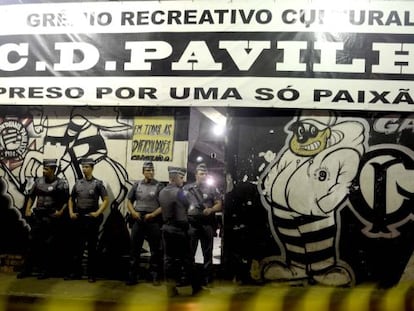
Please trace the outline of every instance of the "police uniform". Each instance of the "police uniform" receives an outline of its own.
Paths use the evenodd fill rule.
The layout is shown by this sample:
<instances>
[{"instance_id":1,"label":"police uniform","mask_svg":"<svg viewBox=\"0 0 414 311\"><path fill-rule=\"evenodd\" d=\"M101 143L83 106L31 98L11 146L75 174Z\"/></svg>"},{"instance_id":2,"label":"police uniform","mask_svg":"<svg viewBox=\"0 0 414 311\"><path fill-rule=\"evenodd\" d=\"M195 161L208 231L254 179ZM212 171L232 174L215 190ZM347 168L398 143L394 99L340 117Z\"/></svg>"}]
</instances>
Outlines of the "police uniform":
<instances>
[{"instance_id":1,"label":"police uniform","mask_svg":"<svg viewBox=\"0 0 414 311\"><path fill-rule=\"evenodd\" d=\"M170 182L166 187L161 190L159 197L162 213L164 223L162 227L162 232L164 251L164 261L165 277L167 281L167 286L172 296L177 292L175 285L181 276L182 268L188 277L190 277L194 293L200 290L200 285L198 281L194 264L194 257L192 253L188 232L189 226L187 212L190 205L183 190L175 184ZM168 167L170 176L177 174L184 176L186 172L185 168Z\"/></svg>"},{"instance_id":2,"label":"police uniform","mask_svg":"<svg viewBox=\"0 0 414 311\"><path fill-rule=\"evenodd\" d=\"M131 232L131 254L130 269L126 285L134 285L137 281L140 262L140 255L144 240L148 242L151 254L150 261L150 269L153 281L157 285L162 274L162 263L161 226L161 216L157 216L146 220L145 215L153 212L160 207L158 196L163 184L154 179L148 180L143 179L134 183L128 194L127 198L133 206L134 210L140 214L140 218L133 221ZM154 169L153 162L145 161L142 169Z\"/></svg>"},{"instance_id":3,"label":"police uniform","mask_svg":"<svg viewBox=\"0 0 414 311\"><path fill-rule=\"evenodd\" d=\"M195 182L190 184L185 185L184 188L191 204L188 213L190 227L189 231L193 256L195 256L199 240L204 260L203 267L204 275L203 277L206 284L211 282L213 271L213 245L216 226L215 212L207 216L203 214L203 210L207 208L212 208L217 201L221 200L221 196L217 188L208 185L204 183L199 184ZM206 165L200 164L196 170L199 171L207 172Z\"/></svg>"},{"instance_id":4,"label":"police uniform","mask_svg":"<svg viewBox=\"0 0 414 311\"><path fill-rule=\"evenodd\" d=\"M76 278L81 276L82 272L81 268L83 255L86 243L88 252L87 265L87 272L89 280L93 282L96 275L97 257L97 247L99 230L104 215L100 214L97 218L88 214L95 212L99 209L99 200L108 196L107 190L102 180L93 177L90 179L83 178L76 181L71 193L71 199L73 203L73 212L79 214L77 218L73 220L73 251L72 278ZM93 159L83 159L80 164L94 165Z\"/></svg>"},{"instance_id":5,"label":"police uniform","mask_svg":"<svg viewBox=\"0 0 414 311\"><path fill-rule=\"evenodd\" d=\"M68 185L66 180L54 176L53 180L49 180L44 176L36 179L29 193L29 197L32 203L36 200L36 205L33 209L33 213L29 221L31 227L29 247L25 257L25 261L22 272L16 276L20 278L30 275L35 265L40 269L39 280L48 277L51 272L51 269L56 267L58 262L59 236L61 224L61 219L56 216L56 212L62 210L66 205L68 197ZM57 159L46 159L42 162L44 167L57 167Z\"/></svg>"}]
</instances>

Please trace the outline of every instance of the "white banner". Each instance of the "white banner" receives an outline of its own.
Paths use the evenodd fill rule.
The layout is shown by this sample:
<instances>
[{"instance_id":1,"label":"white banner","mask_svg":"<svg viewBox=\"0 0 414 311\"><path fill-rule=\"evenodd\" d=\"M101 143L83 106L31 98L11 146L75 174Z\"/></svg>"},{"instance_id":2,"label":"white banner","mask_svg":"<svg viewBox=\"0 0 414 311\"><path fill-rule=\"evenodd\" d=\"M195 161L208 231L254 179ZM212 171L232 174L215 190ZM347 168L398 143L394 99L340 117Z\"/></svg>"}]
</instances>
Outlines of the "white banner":
<instances>
[{"instance_id":1,"label":"white banner","mask_svg":"<svg viewBox=\"0 0 414 311\"><path fill-rule=\"evenodd\" d=\"M174 106L225 106L371 110L412 111L414 103L413 87L414 73L414 4L406 1L365 1L341 3L325 1L263 1L258 4L251 1L242 1L225 3L209 1L207 7L204 2L181 1L130 1L118 2L72 3L2 5L0 12L0 104L46 105L151 105Z\"/></svg>"}]
</instances>

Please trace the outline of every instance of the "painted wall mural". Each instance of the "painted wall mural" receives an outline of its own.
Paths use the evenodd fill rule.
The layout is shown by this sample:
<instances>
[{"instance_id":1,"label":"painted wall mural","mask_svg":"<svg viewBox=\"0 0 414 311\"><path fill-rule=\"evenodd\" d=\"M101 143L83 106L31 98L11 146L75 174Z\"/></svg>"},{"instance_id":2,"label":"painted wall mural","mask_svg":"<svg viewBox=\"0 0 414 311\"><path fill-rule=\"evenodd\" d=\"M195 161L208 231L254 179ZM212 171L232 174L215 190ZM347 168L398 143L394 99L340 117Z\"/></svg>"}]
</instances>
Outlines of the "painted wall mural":
<instances>
[{"instance_id":1,"label":"painted wall mural","mask_svg":"<svg viewBox=\"0 0 414 311\"><path fill-rule=\"evenodd\" d=\"M414 188L413 168L414 164L414 115L407 113L289 110L239 108L227 110L228 121L223 160L226 185L223 237L223 276L253 283L284 282L291 284L321 284L333 286L351 286L368 282L384 287L414 278L414 237L412 203ZM25 202L25 195L36 177L42 175L41 166L43 158L52 157L59 159L58 174L67 179L71 186L80 175L79 159L86 156L96 159L95 175L106 182L110 191L112 207L124 208L124 198L132 182L141 177L141 161L131 159L134 121L139 116L145 116L150 111L133 108L5 106L0 111L0 228L3 237L0 241L0 254L19 254L25 249L30 226L20 214ZM167 165L186 165L192 154L188 149L190 109L151 109L151 116L174 116L176 125L174 134L173 161L155 162L158 180L167 181ZM203 139L201 132L197 132L198 139Z\"/></svg>"},{"instance_id":2,"label":"painted wall mural","mask_svg":"<svg viewBox=\"0 0 414 311\"><path fill-rule=\"evenodd\" d=\"M414 187L413 169L414 155L412 148L413 116L406 114L362 114L328 111L298 111L258 112L254 113L250 110L248 114L242 111L233 111L233 117L230 122L227 160L229 165L229 182L226 205L228 239L225 243L229 249L225 250L228 264L239 269L230 269L237 278L259 282L281 282L349 286L365 282L375 282L384 287L397 283L406 269L413 250L413 225L412 202ZM231 243L238 238L241 242Z\"/></svg>"},{"instance_id":3,"label":"painted wall mural","mask_svg":"<svg viewBox=\"0 0 414 311\"><path fill-rule=\"evenodd\" d=\"M46 157L57 158L59 164L57 174L67 179L70 185L77 179L82 177L79 161L83 157L93 158L96 164L94 170L95 178L111 181L109 188L113 198L112 204L119 205L125 197L127 190L128 175L123 166L109 155L106 140L114 136L125 139L127 138L127 132L131 127L127 122L119 119L119 115L115 114L113 118L108 118L108 108L96 107L70 107L68 113L60 118L51 116L40 109L33 109L29 111L33 117L33 129L42 141L38 148L27 152L20 170L20 180L33 180L34 177L41 176L42 162L38 160Z\"/></svg>"},{"instance_id":4,"label":"painted wall mural","mask_svg":"<svg viewBox=\"0 0 414 311\"><path fill-rule=\"evenodd\" d=\"M112 198L112 204L116 206L122 203L127 191L128 183L128 175L125 169L112 155L108 150L108 139L122 139L126 141L131 127L127 120L120 120L117 110L97 107L77 107L49 108L31 107L24 113L25 117L5 116L0 126L2 139L0 148L2 155L1 167L14 190L13 197L24 196L33 183L35 178L42 175L42 164L43 158L58 158L58 166L57 175L64 178L72 185L77 178L83 177L79 164L80 159L84 157L94 158L96 164L94 172L97 178L107 181ZM17 201L21 207L24 199L20 197Z\"/></svg>"},{"instance_id":5,"label":"painted wall mural","mask_svg":"<svg viewBox=\"0 0 414 311\"><path fill-rule=\"evenodd\" d=\"M331 113L320 116L309 114L305 111L286 126L285 132L289 132L286 150L281 151L281 155L270 163L259 181L259 185L263 203L273 218L270 224L275 238L281 244L282 258L280 262L276 260L268 263L263 268L264 278L270 280L312 277L316 282L324 284L328 280L333 279L339 285L345 285L352 282L353 278L349 270L337 263L335 249L336 224L335 213L347 197L351 183L356 175L360 158L366 149L364 145L364 125L363 121L338 119ZM298 194L297 189L307 189Z\"/></svg>"},{"instance_id":6,"label":"painted wall mural","mask_svg":"<svg viewBox=\"0 0 414 311\"><path fill-rule=\"evenodd\" d=\"M42 163L44 158L58 158L57 175L66 179L71 188L77 178L81 178L80 160L85 157L95 159L94 176L106 183L110 198L111 208L118 208L125 214L124 200L133 181L142 177L141 165L143 161L131 159L131 150L133 142L134 117L146 115L146 111L138 109L111 107L74 107L66 106L62 107L44 106L16 107L6 106L0 109L0 202L0 214L2 235L11 239L0 239L0 254L9 253L20 253L25 249L30 226L22 216L26 196L36 177L42 176ZM167 116L173 119L177 115L178 124L181 128L172 139L175 162L168 162L168 165L183 165L186 161L186 141L188 117L185 117L187 109L182 112L167 111ZM155 162L157 178L162 181L166 181L167 171L166 166ZM108 208L104 216L110 214Z\"/></svg>"}]
</instances>

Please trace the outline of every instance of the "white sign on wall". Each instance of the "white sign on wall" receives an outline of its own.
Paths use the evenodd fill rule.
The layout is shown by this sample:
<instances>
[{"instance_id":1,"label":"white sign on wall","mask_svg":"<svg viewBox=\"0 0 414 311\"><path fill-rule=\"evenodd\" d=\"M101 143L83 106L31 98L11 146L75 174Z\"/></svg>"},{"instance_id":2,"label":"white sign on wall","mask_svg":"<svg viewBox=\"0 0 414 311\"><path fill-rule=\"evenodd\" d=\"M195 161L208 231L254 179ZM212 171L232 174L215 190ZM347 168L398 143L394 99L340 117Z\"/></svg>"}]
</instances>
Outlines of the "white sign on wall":
<instances>
[{"instance_id":1,"label":"white sign on wall","mask_svg":"<svg viewBox=\"0 0 414 311\"><path fill-rule=\"evenodd\" d=\"M0 14L0 104L45 105L105 105L220 106L412 111L414 103L414 38L414 4L406 1L348 2L347 3L302 1L274 1L225 3L210 1L207 9L203 3L189 1L159 2L154 1L146 2L139 1L94 3L71 3L3 5Z\"/></svg>"}]
</instances>

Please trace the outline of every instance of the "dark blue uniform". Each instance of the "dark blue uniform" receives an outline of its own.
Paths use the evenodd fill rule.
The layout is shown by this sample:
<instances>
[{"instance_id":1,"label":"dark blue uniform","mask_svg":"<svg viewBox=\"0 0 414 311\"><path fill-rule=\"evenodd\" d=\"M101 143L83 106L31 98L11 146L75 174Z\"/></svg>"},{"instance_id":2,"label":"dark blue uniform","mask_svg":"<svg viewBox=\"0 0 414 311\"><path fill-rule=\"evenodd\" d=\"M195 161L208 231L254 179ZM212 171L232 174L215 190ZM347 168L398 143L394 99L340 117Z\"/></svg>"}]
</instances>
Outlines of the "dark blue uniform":
<instances>
[{"instance_id":1,"label":"dark blue uniform","mask_svg":"<svg viewBox=\"0 0 414 311\"><path fill-rule=\"evenodd\" d=\"M31 219L29 220L31 227L29 248L25 257L25 262L22 273L19 275L22 277L31 273L34 265L38 266L40 270L40 274L39 278L43 278L47 276L51 273L53 268L58 268L60 242L59 239L61 236L62 219L55 216L56 211L60 211L67 202L69 193L67 181L57 177L52 181L47 181L44 176L36 179L34 184L29 193L29 196L32 202L36 202Z\"/></svg>"},{"instance_id":2,"label":"dark blue uniform","mask_svg":"<svg viewBox=\"0 0 414 311\"><path fill-rule=\"evenodd\" d=\"M207 216L202 213L205 208L210 208L214 205L216 201L221 200L221 196L217 188L203 184L192 183L184 186L184 188L188 193L188 198L191 203L188 215L190 227L189 231L193 256L195 256L199 240L204 260L203 268L204 274L204 281L207 285L211 281L213 272L213 245L216 226L215 214L213 213Z\"/></svg>"},{"instance_id":3,"label":"dark blue uniform","mask_svg":"<svg viewBox=\"0 0 414 311\"><path fill-rule=\"evenodd\" d=\"M162 227L162 232L164 247L164 262L165 276L168 283L176 283L180 277L183 268L186 275L190 277L193 289L193 293L201 289L194 265L194 258L191 247L190 238L188 232L189 226L187 214L189 203L182 189L175 185L169 184L160 191L159 199L162 209L162 214L164 223Z\"/></svg>"}]
</instances>

